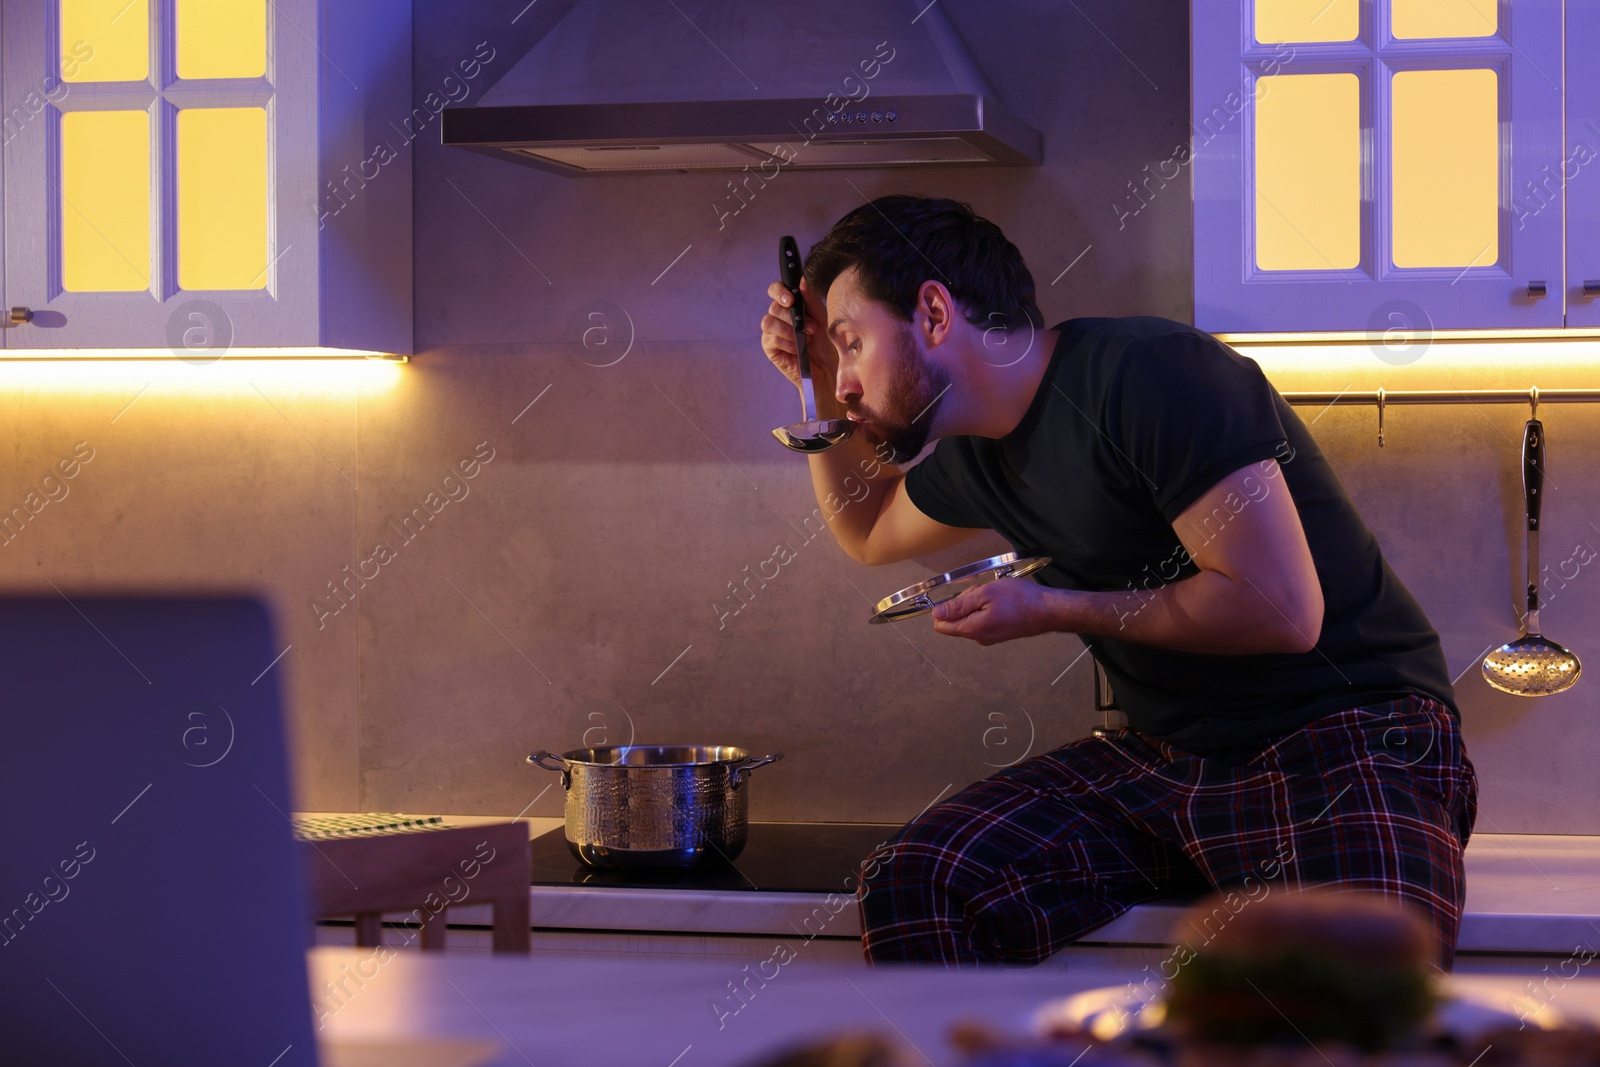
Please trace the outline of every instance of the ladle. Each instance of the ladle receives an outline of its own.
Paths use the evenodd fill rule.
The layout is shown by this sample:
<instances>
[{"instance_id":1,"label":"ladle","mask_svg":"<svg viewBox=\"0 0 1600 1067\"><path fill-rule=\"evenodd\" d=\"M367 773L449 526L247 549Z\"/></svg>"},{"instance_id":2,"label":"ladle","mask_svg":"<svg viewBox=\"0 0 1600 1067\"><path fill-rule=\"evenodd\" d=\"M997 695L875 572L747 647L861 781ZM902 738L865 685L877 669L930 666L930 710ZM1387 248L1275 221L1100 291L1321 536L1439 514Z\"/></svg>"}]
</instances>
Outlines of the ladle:
<instances>
[{"instance_id":1,"label":"ladle","mask_svg":"<svg viewBox=\"0 0 1600 1067\"><path fill-rule=\"evenodd\" d=\"M819 452L833 447L850 437L856 427L849 420L841 419L824 420L816 418L817 408L804 327L805 307L800 287L801 261L794 236L783 236L780 241L780 279L793 296L790 311L794 328L802 405L802 421L774 429L772 433L776 439L790 449L801 452Z\"/></svg>"},{"instance_id":2,"label":"ladle","mask_svg":"<svg viewBox=\"0 0 1600 1067\"><path fill-rule=\"evenodd\" d=\"M1541 422L1534 417L1526 424L1523 448L1523 477L1527 523L1527 610L1522 637L1490 652L1483 660L1482 671L1490 685L1512 695L1538 697L1565 691L1576 682L1581 672L1581 665L1576 654L1541 635L1539 616L1539 525L1545 462L1545 443Z\"/></svg>"}]
</instances>

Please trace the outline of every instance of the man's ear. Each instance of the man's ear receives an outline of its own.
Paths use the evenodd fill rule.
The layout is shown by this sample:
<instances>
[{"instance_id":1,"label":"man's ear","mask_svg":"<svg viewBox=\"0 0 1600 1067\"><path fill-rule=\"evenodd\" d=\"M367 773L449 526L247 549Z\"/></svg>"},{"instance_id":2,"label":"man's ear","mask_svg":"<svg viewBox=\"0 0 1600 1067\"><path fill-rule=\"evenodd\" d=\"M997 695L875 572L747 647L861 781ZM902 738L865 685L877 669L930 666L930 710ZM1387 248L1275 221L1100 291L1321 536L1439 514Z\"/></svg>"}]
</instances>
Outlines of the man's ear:
<instances>
[{"instance_id":1,"label":"man's ear","mask_svg":"<svg viewBox=\"0 0 1600 1067\"><path fill-rule=\"evenodd\" d=\"M925 323L919 324L926 343L930 346L940 345L948 339L956 318L961 315L950 292L943 284L929 279L919 287L917 309L925 319Z\"/></svg>"}]
</instances>

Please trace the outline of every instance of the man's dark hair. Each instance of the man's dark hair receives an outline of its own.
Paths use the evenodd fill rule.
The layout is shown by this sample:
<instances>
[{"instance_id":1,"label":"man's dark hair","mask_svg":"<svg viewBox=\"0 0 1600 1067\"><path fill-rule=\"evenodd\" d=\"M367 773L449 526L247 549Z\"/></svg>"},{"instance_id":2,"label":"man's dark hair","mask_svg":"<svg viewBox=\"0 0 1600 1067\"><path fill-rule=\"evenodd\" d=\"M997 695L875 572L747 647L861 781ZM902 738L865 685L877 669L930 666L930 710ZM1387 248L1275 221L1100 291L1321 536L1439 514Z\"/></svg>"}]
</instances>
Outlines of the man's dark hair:
<instances>
[{"instance_id":1,"label":"man's dark hair","mask_svg":"<svg viewBox=\"0 0 1600 1067\"><path fill-rule=\"evenodd\" d=\"M997 225L975 214L968 204L949 200L892 194L870 202L844 215L807 254L803 271L811 289L822 297L839 275L854 266L865 294L909 323L921 285L931 279L945 285L969 322L980 327L1021 328L1030 324L1041 329L1044 321L1036 303L1034 281L1019 252Z\"/></svg>"}]
</instances>

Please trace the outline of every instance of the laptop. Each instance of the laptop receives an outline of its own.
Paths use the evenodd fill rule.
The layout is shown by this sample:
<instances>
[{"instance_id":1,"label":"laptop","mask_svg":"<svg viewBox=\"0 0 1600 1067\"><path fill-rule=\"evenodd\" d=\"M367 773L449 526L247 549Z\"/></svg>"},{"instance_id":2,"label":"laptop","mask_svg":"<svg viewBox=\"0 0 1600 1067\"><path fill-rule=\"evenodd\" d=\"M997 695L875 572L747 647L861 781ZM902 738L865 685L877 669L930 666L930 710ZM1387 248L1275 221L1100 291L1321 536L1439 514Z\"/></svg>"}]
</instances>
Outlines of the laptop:
<instances>
[{"instance_id":1,"label":"laptop","mask_svg":"<svg viewBox=\"0 0 1600 1067\"><path fill-rule=\"evenodd\" d=\"M307 892L292 834L277 659L282 651L264 605L248 597L179 598L79 596L69 590L60 595L0 599L0 808L5 818L0 889L0 1042L8 1061L86 1065L202 1063L313 1067L317 1064L305 955L310 939Z\"/></svg>"}]
</instances>

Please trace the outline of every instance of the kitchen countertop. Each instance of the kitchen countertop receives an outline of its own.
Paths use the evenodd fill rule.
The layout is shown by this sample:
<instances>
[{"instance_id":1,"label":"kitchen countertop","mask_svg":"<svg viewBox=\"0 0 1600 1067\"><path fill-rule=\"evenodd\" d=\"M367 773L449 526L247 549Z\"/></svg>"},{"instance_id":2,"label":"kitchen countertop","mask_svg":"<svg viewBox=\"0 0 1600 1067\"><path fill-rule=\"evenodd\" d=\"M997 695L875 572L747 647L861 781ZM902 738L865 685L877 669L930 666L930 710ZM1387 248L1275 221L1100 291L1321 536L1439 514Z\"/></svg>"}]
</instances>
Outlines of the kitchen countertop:
<instances>
[{"instance_id":1,"label":"kitchen countertop","mask_svg":"<svg viewBox=\"0 0 1600 1067\"><path fill-rule=\"evenodd\" d=\"M1473 834L1465 854L1467 892L1457 952L1532 953L1568 954L1579 944L1600 945L1600 836ZM1183 905L1148 904L1139 906L1091 934L1086 940L1116 943L1162 943L1183 910Z\"/></svg>"},{"instance_id":2,"label":"kitchen countertop","mask_svg":"<svg viewBox=\"0 0 1600 1067\"><path fill-rule=\"evenodd\" d=\"M1568 955L1578 945L1600 946L1600 836L1477 834L1471 838L1466 852L1467 896L1457 952ZM536 929L859 938L859 920L844 870L836 893L764 891L758 888L706 889L556 885L530 885L532 921ZM1114 945L1164 945L1184 903L1140 905L1083 938L1083 942ZM488 908L467 906L451 909L451 923L489 925ZM532 838L563 826L559 818L526 818ZM471 826L505 821L483 816L445 816L449 826Z\"/></svg>"}]
</instances>

